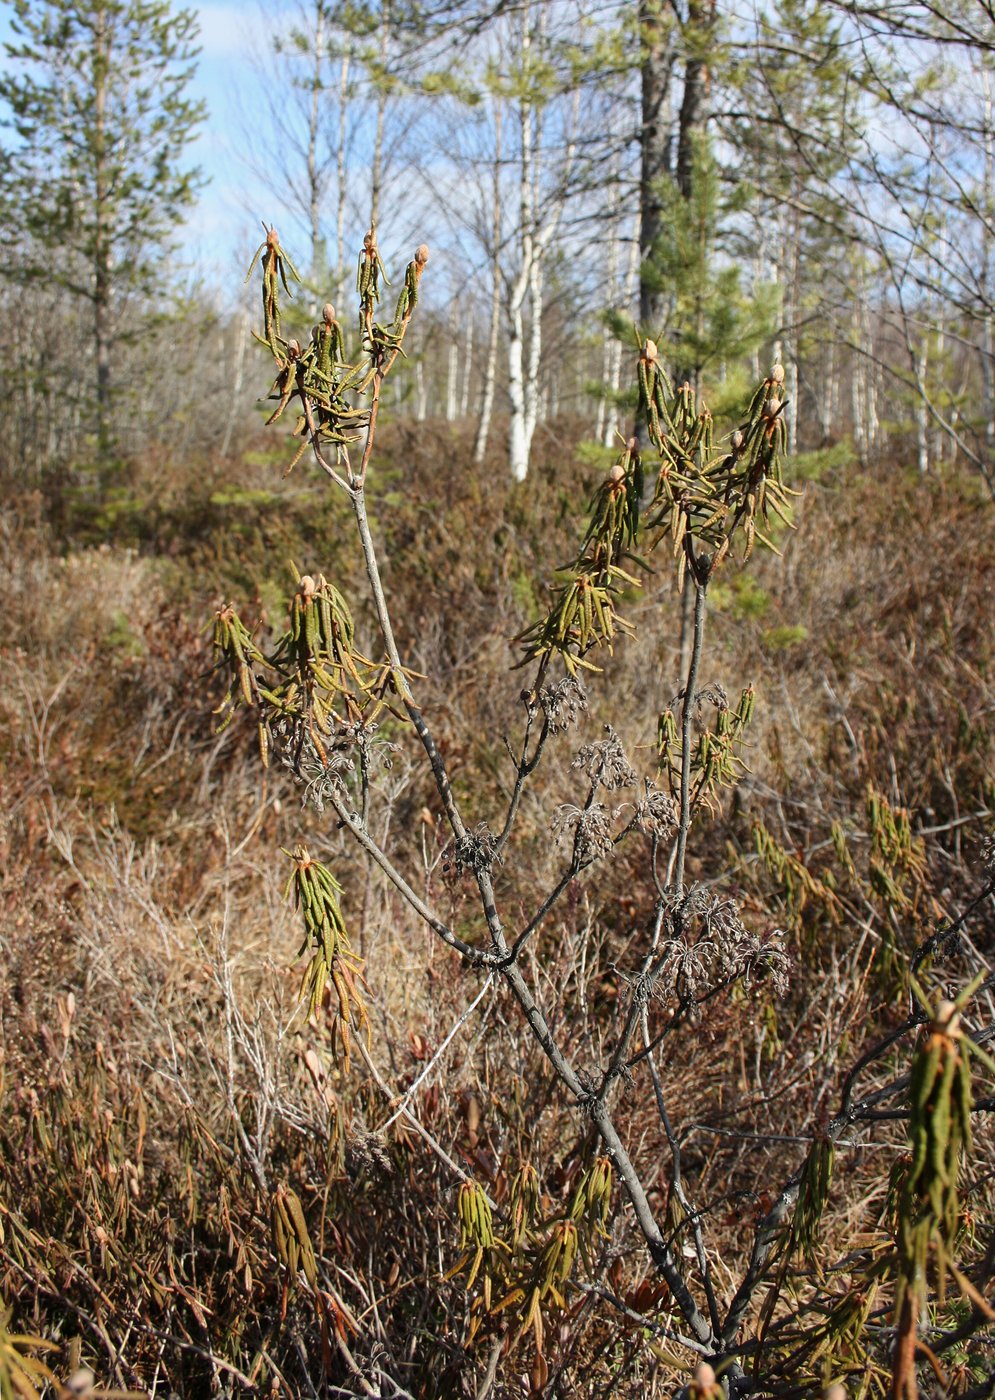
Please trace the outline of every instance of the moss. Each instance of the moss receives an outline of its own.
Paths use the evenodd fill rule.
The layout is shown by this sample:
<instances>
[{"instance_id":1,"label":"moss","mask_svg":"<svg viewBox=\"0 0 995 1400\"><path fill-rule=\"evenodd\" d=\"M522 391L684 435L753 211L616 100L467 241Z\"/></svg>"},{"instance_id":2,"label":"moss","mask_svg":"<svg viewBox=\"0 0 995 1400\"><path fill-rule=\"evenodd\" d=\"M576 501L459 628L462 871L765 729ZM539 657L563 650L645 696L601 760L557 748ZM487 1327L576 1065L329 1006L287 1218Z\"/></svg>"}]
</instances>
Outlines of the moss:
<instances>
[{"instance_id":1,"label":"moss","mask_svg":"<svg viewBox=\"0 0 995 1400\"><path fill-rule=\"evenodd\" d=\"M806 626L799 624L794 625L784 625L770 629L763 634L763 643L767 649L777 651L786 650L806 640L809 634Z\"/></svg>"},{"instance_id":2,"label":"moss","mask_svg":"<svg viewBox=\"0 0 995 1400\"><path fill-rule=\"evenodd\" d=\"M118 610L114 613L111 620L111 625L104 638L104 643L107 648L121 655L136 657L144 656L147 652L147 645L141 632L136 629L132 620L126 612Z\"/></svg>"}]
</instances>

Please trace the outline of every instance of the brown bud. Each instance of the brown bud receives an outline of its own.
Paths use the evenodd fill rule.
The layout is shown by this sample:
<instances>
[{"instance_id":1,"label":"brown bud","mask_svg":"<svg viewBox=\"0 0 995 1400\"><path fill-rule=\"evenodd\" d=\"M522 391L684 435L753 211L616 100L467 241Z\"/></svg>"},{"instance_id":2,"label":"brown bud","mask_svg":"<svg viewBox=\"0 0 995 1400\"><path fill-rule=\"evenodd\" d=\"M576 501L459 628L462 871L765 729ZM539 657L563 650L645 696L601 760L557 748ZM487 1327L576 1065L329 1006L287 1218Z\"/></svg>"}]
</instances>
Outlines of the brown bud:
<instances>
[{"instance_id":1,"label":"brown bud","mask_svg":"<svg viewBox=\"0 0 995 1400\"><path fill-rule=\"evenodd\" d=\"M658 348L655 342L651 339L646 339L642 353L642 357L646 362L651 364L656 362L658 358Z\"/></svg>"},{"instance_id":2,"label":"brown bud","mask_svg":"<svg viewBox=\"0 0 995 1400\"><path fill-rule=\"evenodd\" d=\"M941 1000L938 1005L935 1018L932 1024L932 1029L954 1039L958 1039L961 1035L960 1021L961 1021L960 1013L954 1003L948 1000Z\"/></svg>"},{"instance_id":3,"label":"brown bud","mask_svg":"<svg viewBox=\"0 0 995 1400\"><path fill-rule=\"evenodd\" d=\"M66 1382L66 1389L73 1395L82 1397L90 1394L93 1390L95 1383L94 1373L88 1367L82 1366L76 1369Z\"/></svg>"},{"instance_id":4,"label":"brown bud","mask_svg":"<svg viewBox=\"0 0 995 1400\"><path fill-rule=\"evenodd\" d=\"M783 405L780 398L775 395L768 399L764 407L764 413L766 417L773 419L778 413Z\"/></svg>"},{"instance_id":5,"label":"brown bud","mask_svg":"<svg viewBox=\"0 0 995 1400\"><path fill-rule=\"evenodd\" d=\"M744 435L741 430L737 430L732 434L731 443L733 452L737 452L742 449L744 442Z\"/></svg>"},{"instance_id":6,"label":"brown bud","mask_svg":"<svg viewBox=\"0 0 995 1400\"><path fill-rule=\"evenodd\" d=\"M615 463L610 470L607 480L613 485L621 483L625 477L625 470L620 463Z\"/></svg>"},{"instance_id":7,"label":"brown bud","mask_svg":"<svg viewBox=\"0 0 995 1400\"><path fill-rule=\"evenodd\" d=\"M779 385L783 383L785 378L785 371L783 365L778 363L774 365L771 371L770 378L772 382Z\"/></svg>"},{"instance_id":8,"label":"brown bud","mask_svg":"<svg viewBox=\"0 0 995 1400\"><path fill-rule=\"evenodd\" d=\"M824 1394L824 1400L848 1400L846 1388L839 1382L835 1382L827 1388Z\"/></svg>"},{"instance_id":9,"label":"brown bud","mask_svg":"<svg viewBox=\"0 0 995 1400\"><path fill-rule=\"evenodd\" d=\"M322 315L325 325L330 326L335 323L335 310L333 304L327 302L322 309Z\"/></svg>"},{"instance_id":10,"label":"brown bud","mask_svg":"<svg viewBox=\"0 0 995 1400\"><path fill-rule=\"evenodd\" d=\"M305 575L301 577L299 584L299 591L305 599L312 597L316 590L315 580L310 575Z\"/></svg>"},{"instance_id":11,"label":"brown bud","mask_svg":"<svg viewBox=\"0 0 995 1400\"><path fill-rule=\"evenodd\" d=\"M626 449L629 453L634 454L638 452L639 443L637 436L631 436L626 443Z\"/></svg>"},{"instance_id":12,"label":"brown bud","mask_svg":"<svg viewBox=\"0 0 995 1400\"><path fill-rule=\"evenodd\" d=\"M288 353L293 358L297 358L301 353L301 346L299 341L295 338L288 341Z\"/></svg>"},{"instance_id":13,"label":"brown bud","mask_svg":"<svg viewBox=\"0 0 995 1400\"><path fill-rule=\"evenodd\" d=\"M279 246L279 237L275 227L270 227L267 231L266 244L269 249L277 249Z\"/></svg>"},{"instance_id":14,"label":"brown bud","mask_svg":"<svg viewBox=\"0 0 995 1400\"><path fill-rule=\"evenodd\" d=\"M701 1362L696 1368L694 1375L694 1379L697 1384L702 1387L708 1387L715 1384L716 1377L714 1369L708 1362Z\"/></svg>"},{"instance_id":15,"label":"brown bud","mask_svg":"<svg viewBox=\"0 0 995 1400\"><path fill-rule=\"evenodd\" d=\"M419 268L424 268L429 258L429 249L427 245L423 243L415 250L414 261Z\"/></svg>"}]
</instances>

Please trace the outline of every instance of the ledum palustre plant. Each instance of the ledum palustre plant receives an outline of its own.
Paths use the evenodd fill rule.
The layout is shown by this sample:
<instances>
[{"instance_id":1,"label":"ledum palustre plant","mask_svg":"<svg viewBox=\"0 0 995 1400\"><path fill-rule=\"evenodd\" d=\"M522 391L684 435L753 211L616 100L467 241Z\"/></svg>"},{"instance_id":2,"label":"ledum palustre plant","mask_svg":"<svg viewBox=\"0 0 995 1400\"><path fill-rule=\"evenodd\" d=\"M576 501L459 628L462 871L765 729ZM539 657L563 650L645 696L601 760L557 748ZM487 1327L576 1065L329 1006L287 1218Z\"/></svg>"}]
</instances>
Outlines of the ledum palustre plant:
<instances>
[{"instance_id":1,"label":"ledum palustre plant","mask_svg":"<svg viewBox=\"0 0 995 1400\"><path fill-rule=\"evenodd\" d=\"M500 1200L419 1123L417 1093L432 1064L397 1106L386 1096L364 968L349 935L350 893L307 847L293 849L288 887L304 923L302 1015L321 1021L328 1006L332 1032L326 1051L344 1076L357 1056L383 1094L382 1130L402 1120L441 1157L456 1192L448 1278L462 1278L469 1294L466 1345L485 1344L493 1362L529 1351L533 1395L549 1392L553 1324L584 1299L626 1315L653 1354L702 1396L778 1387L789 1394L814 1393L848 1378L860 1394L913 1393L908 1370L893 1369L878 1294L924 1299L923 1252L941 1231L950 1272L959 1221L949 1195L941 1199L915 1164L900 1188L897 1234L882 1233L858 1263L835 1273L822 1267L818 1246L840 1144L879 1121L882 1101L917 1134L938 1135L948 1085L957 1087L957 1121L938 1160L949 1183L972 1109L967 1063L948 1018L924 1050L936 1070L928 1093L889 1057L926 1017L913 997L901 1026L861 1055L842 1080L836 1109L799 1124L796 1158L773 1186L766 1156L765 1207L743 1214L737 1277L720 1253L665 1091L663 1066L693 1031L703 1004L722 996L741 1008L769 1005L785 991L790 962L779 930L751 930L737 902L719 888L687 878L688 842L695 827L740 775L755 692L747 685L734 704L717 684L702 684L707 594L717 571L773 541L790 514L782 469L785 440L782 368L776 365L724 435L688 384L672 385L655 340L640 339L637 364L640 433L625 441L593 500L577 555L556 573L545 613L516 639L523 711L503 811L481 821L455 791L439 744L418 702L417 679L399 653L366 505L384 383L399 361L428 260L425 246L409 262L389 313L387 279L372 228L358 260L358 322L351 332L328 305L305 344L284 334L280 303L297 275L272 228L261 248L263 323L258 339L274 360L271 422L289 421L298 444L287 470L309 457L351 505L377 627L377 641L360 646L344 581L331 582L317 565L297 578L285 631L264 649L228 603L216 613L216 665L229 682L218 709L221 725L246 710L258 726L262 760L278 753L320 811L328 810L422 922L481 983L454 1034L497 982L517 1009L522 1037L531 1038L576 1117L585 1160L560 1200L535 1161L505 1163L508 1191ZM560 804L551 823L562 852L560 873L524 913L503 905L494 875L529 851L517 838L522 799L546 753L588 710L584 681L596 686L608 657L633 632L632 607L647 575L670 555L679 588L693 590L693 634L686 675L673 703L658 717L649 771L637 772L613 726L573 757L577 800ZM650 904L638 915L641 945L625 966L601 969L617 991L606 1013L603 1059L585 1063L570 1049L559 1010L528 976L529 957L554 906L623 846L646 866ZM399 744L406 729L421 750L448 824L448 867L477 890L476 918L456 930L373 832L386 717ZM279 1257L321 1309L323 1260L314 1257L291 1183L278 1187L272 1210ZM612 1292L612 1221L628 1210L643 1241L650 1277L641 1311ZM652 1108L667 1187L665 1198L636 1165L627 1128L633 1099ZM913 972L936 961L957 939L948 926L921 948ZM862 1075L891 1065L889 1085L861 1093ZM984 988L972 983L961 995L957 1015L966 1014Z\"/></svg>"}]
</instances>

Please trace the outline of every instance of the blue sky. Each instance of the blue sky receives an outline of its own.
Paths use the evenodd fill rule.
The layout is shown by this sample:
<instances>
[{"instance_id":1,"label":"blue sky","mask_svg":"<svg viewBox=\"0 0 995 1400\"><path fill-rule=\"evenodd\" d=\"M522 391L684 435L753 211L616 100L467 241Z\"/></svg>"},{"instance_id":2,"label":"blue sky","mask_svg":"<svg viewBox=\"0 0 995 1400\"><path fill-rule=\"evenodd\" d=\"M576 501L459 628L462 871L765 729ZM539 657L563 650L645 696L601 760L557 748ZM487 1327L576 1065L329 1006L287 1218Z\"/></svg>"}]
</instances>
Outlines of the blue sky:
<instances>
[{"instance_id":1,"label":"blue sky","mask_svg":"<svg viewBox=\"0 0 995 1400\"><path fill-rule=\"evenodd\" d=\"M301 263L308 255L308 238L288 194L268 187L252 170L251 154L263 144L253 139L253 128L266 134L267 96L259 73L262 60L273 52L274 38L300 22L299 0L185 0L198 16L200 50L188 94L205 101L209 113L188 151L190 164L200 166L206 180L195 207L190 210L183 233L182 264L228 307L241 300L244 269L262 237L261 221L275 223L290 253ZM427 241L434 249L433 268L439 279L447 268L450 282L466 281L477 253L450 216L449 204L468 208L470 191L463 186L476 137L472 111L460 111L456 126L439 127L435 116L447 112L449 99L441 98L418 113L420 137L412 142L408 113L388 131L384 178L383 247L390 268L402 265L418 242ZM366 224L365 201L374 117L372 103L354 95L350 102L348 149L351 172L347 246L358 248ZM0 42L10 37L10 6L0 2ZM458 146L463 164L455 166L451 158ZM409 179L398 176L401 169L415 172ZM439 61L446 66L453 55L442 55ZM184 0L172 0L176 9Z\"/></svg>"},{"instance_id":2,"label":"blue sky","mask_svg":"<svg viewBox=\"0 0 995 1400\"><path fill-rule=\"evenodd\" d=\"M204 0L189 6L199 15L201 51L191 92L206 101L210 114L191 150L191 160L201 167L208 181L187 223L187 256L211 287L220 289L227 302L238 297L247 261L262 238L261 220L275 223L291 252L303 259L307 245L304 230L286 210L287 202L257 179L246 156L253 122L265 120L266 105L259 74L260 58L271 53L275 35L290 28L300 12L293 0L259 0L241 5L235 0ZM393 238L385 237L385 255L393 262L401 255L394 243L412 247L426 236L434 243L435 228L427 228L410 197L391 202ZM362 151L372 142L373 116L371 107L354 101L351 108L349 149L352 161L362 166ZM359 239L359 226L347 228L347 239Z\"/></svg>"},{"instance_id":3,"label":"blue sky","mask_svg":"<svg viewBox=\"0 0 995 1400\"><path fill-rule=\"evenodd\" d=\"M251 101L255 80L252 61L267 43L267 28L257 7L223 1L192 5L199 15L201 52L192 92L207 102L209 115L190 154L209 180L188 220L189 251L197 267L212 285L230 285L261 237L260 218L274 219L271 195L262 190L240 155L246 114L251 114ZM277 0L268 7L270 18L290 12L291 7Z\"/></svg>"}]
</instances>

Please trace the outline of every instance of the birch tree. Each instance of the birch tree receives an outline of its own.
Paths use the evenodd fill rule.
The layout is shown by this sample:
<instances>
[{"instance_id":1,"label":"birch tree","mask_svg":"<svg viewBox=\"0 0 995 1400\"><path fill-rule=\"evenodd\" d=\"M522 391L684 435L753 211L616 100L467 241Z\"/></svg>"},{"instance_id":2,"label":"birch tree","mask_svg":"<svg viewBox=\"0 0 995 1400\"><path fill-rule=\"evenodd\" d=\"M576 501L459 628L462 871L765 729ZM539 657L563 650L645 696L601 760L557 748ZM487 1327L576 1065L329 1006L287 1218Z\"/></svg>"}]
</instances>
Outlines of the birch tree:
<instances>
[{"instance_id":1,"label":"birch tree","mask_svg":"<svg viewBox=\"0 0 995 1400\"><path fill-rule=\"evenodd\" d=\"M531 446L539 414L543 292L546 257L560 226L572 178L576 148L577 99L575 91L557 149L548 143L547 109L550 99L545 6L534 8L528 0L522 7L518 34L519 58L513 81L516 90L514 102L518 133L517 170L518 221L514 236L516 266L506 277L508 388L510 404L509 463L513 478L521 481L527 476Z\"/></svg>"}]
</instances>

